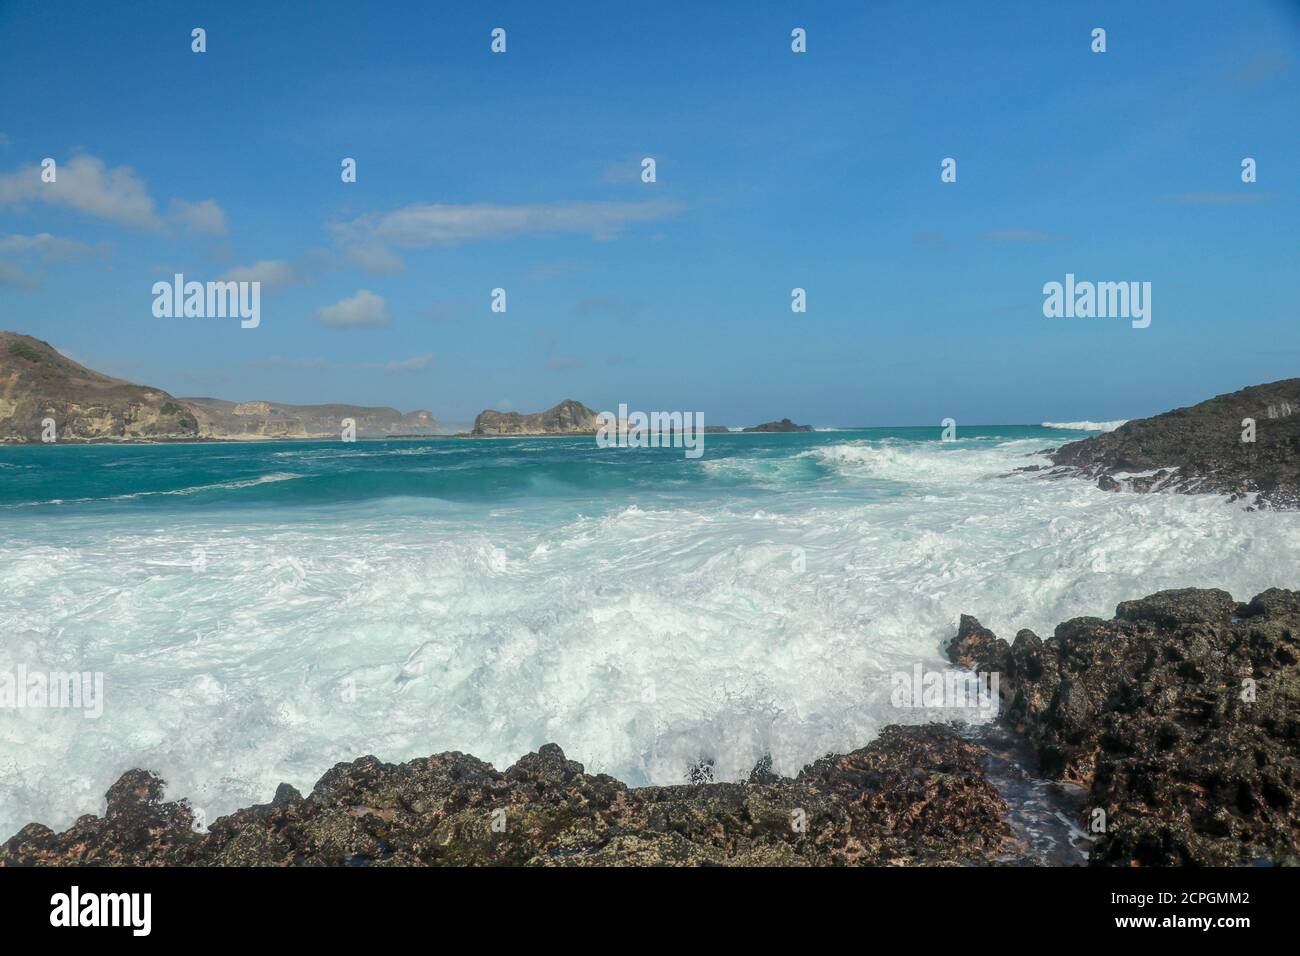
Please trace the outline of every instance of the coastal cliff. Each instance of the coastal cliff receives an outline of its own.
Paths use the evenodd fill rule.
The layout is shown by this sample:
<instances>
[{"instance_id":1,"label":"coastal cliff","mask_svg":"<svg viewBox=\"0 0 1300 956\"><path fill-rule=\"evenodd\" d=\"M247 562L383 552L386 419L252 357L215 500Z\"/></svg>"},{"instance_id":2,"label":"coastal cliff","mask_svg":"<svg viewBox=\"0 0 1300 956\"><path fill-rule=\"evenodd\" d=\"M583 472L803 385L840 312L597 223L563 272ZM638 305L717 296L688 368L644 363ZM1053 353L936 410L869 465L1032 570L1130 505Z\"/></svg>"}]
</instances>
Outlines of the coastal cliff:
<instances>
[{"instance_id":1,"label":"coastal cliff","mask_svg":"<svg viewBox=\"0 0 1300 956\"><path fill-rule=\"evenodd\" d=\"M160 389L141 386L101 374L65 357L46 342L14 332L0 332L0 443L42 442L46 420L52 420L56 442L105 441L168 441L339 438L343 419L354 419L358 438L435 434L440 426L430 413L422 410L404 414L393 408L332 404L303 406L261 401L238 403L209 398L177 398Z\"/></svg>"},{"instance_id":2,"label":"coastal cliff","mask_svg":"<svg viewBox=\"0 0 1300 956\"><path fill-rule=\"evenodd\" d=\"M199 424L193 410L162 390L139 386L95 372L62 355L46 343L32 337L10 332L0 332L0 442L40 442L48 420L53 420L57 440L130 439L192 439L200 436Z\"/></svg>"}]
</instances>

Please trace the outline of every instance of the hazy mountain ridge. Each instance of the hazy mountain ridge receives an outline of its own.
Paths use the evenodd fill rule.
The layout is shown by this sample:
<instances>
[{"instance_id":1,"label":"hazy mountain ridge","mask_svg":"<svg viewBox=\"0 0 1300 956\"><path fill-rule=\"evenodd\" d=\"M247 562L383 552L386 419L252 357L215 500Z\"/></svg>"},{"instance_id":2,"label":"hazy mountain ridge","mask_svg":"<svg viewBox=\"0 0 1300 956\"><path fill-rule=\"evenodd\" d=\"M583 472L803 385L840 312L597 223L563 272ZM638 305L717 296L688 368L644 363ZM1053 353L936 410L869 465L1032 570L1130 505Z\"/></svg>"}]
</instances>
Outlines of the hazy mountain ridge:
<instances>
[{"instance_id":1,"label":"hazy mountain ridge","mask_svg":"<svg viewBox=\"0 0 1300 956\"><path fill-rule=\"evenodd\" d=\"M396 435L433 435L440 425L425 409L403 414L392 407L378 406L374 407L339 404L297 405L256 400L239 403L210 398L183 398L178 400L194 410L203 437L338 437L343 419L354 419L357 437L380 437Z\"/></svg>"}]
</instances>

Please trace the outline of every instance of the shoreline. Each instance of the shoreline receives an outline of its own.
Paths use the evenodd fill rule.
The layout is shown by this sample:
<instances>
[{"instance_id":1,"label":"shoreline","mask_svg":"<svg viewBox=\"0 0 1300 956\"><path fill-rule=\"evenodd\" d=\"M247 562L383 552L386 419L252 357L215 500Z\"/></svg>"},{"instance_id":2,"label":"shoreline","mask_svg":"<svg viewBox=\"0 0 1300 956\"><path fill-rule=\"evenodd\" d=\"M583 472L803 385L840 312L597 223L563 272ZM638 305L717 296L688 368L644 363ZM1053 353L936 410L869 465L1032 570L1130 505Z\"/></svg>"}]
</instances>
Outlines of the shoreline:
<instances>
[{"instance_id":1,"label":"shoreline","mask_svg":"<svg viewBox=\"0 0 1300 956\"><path fill-rule=\"evenodd\" d=\"M322 442L345 444L340 438L324 435L306 436L206 437L148 438L62 438L55 442L0 439L0 449L8 447L53 447L73 445L119 446L146 445L266 444L280 442ZM560 438L596 437L597 431L554 433L480 434L467 433L372 436L357 436L355 443L367 442L409 440ZM712 437L748 435L768 436L786 434L802 435L881 430L902 430L907 429L940 431L939 427L927 425L868 425L864 426L814 426L812 432L767 432L734 430L705 432ZM961 426L967 430L1010 428L1049 428L1038 424L1004 423Z\"/></svg>"},{"instance_id":2,"label":"shoreline","mask_svg":"<svg viewBox=\"0 0 1300 956\"><path fill-rule=\"evenodd\" d=\"M83 815L62 835L33 822L0 846L0 865L838 865L1065 865L1088 838L1092 865L1300 865L1300 754L1295 745L1300 699L1300 592L1274 588L1239 603L1224 591L1188 588L1119 603L1111 620L1083 616L1061 623L1046 640L1022 629L1010 645L965 614L945 653L959 668L1002 673L997 723L963 730L940 724L887 725L875 739L857 750L812 761L795 777L779 777L761 760L744 782L714 783L707 765L698 767L693 782L632 788L605 774L590 774L551 743L501 771L463 752L447 752L393 766L370 756L333 766L306 797L282 783L271 801L220 817L203 832L185 799L165 803L163 779L144 769L129 770L108 790L104 816ZM1069 816L1056 838L1042 838L1043 823Z\"/></svg>"},{"instance_id":3,"label":"shoreline","mask_svg":"<svg viewBox=\"0 0 1300 956\"><path fill-rule=\"evenodd\" d=\"M269 436L265 437L197 438L190 437L178 438L126 439L106 438L82 439L60 439L55 442L0 440L0 447L53 447L73 445L86 446L179 445L244 444L265 444L297 442L326 442L342 444L354 443L328 436ZM445 439L464 437L460 435L395 435L382 437L358 436L354 442Z\"/></svg>"}]
</instances>

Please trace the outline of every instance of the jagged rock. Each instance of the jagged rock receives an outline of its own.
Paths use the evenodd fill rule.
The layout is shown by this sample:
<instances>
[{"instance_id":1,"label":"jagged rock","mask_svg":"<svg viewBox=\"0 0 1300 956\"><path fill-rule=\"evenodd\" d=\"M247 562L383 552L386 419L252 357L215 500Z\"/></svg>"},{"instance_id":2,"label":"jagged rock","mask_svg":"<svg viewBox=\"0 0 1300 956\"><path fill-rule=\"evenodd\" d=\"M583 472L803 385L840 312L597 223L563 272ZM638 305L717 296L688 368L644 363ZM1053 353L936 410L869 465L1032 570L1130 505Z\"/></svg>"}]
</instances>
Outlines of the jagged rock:
<instances>
[{"instance_id":1,"label":"jagged rock","mask_svg":"<svg viewBox=\"0 0 1300 956\"><path fill-rule=\"evenodd\" d=\"M104 817L82 816L64 833L56 834L47 827L34 823L25 827L0 850L0 865L186 865L194 861L194 854L203 837L195 830L195 819L186 801L162 802L163 780L152 773L136 769L125 773L107 792ZM10 846L22 848L15 856L8 853Z\"/></svg>"},{"instance_id":2,"label":"jagged rock","mask_svg":"<svg viewBox=\"0 0 1300 956\"><path fill-rule=\"evenodd\" d=\"M1141 599L1121 602L1116 609L1116 617L1129 621L1140 622L1145 621L1160 627L1170 628L1202 621L1225 625L1230 622L1238 605L1227 591L1216 589L1187 588L1175 590L1165 590Z\"/></svg>"},{"instance_id":3,"label":"jagged rock","mask_svg":"<svg viewBox=\"0 0 1300 956\"><path fill-rule=\"evenodd\" d=\"M1010 651L1009 645L985 627L973 616L962 614L959 620L958 634L950 643L948 650L950 660L968 669L989 672L1006 670L1006 661Z\"/></svg>"},{"instance_id":4,"label":"jagged rock","mask_svg":"<svg viewBox=\"0 0 1300 956\"><path fill-rule=\"evenodd\" d=\"M85 816L63 835L32 823L0 847L0 865L97 863L131 865L752 865L994 863L1015 847L1004 817L1007 807L983 773L983 748L943 726L887 727L876 741L852 753L817 761L792 780L766 771L748 783L705 783L631 789L608 775L591 775L551 743L502 772L464 753L445 753L393 766L369 756L329 769L306 799L284 784L270 803L248 808L213 821L207 833L196 832L186 803L162 803L162 781L143 771L129 771L110 791L105 817Z\"/></svg>"},{"instance_id":5,"label":"jagged rock","mask_svg":"<svg viewBox=\"0 0 1300 956\"><path fill-rule=\"evenodd\" d=\"M1118 605L1113 621L1084 617L1063 622L1046 642L1022 630L1009 650L973 618L962 617L962 631L949 647L950 658L961 665L1000 669L1005 723L1027 736L1044 775L1077 781L1090 787L1089 809L1104 809L1107 826L1092 850L1092 862L1122 865L1236 865L1263 859L1284 863L1300 857L1300 592L1271 589L1240 605L1222 590L1186 589L1165 591Z\"/></svg>"},{"instance_id":6,"label":"jagged rock","mask_svg":"<svg viewBox=\"0 0 1300 956\"><path fill-rule=\"evenodd\" d=\"M1129 421L1113 431L1062 446L1050 454L1053 463L1096 480L1099 488L1110 491L1213 493L1257 507L1300 508L1300 377L1254 386L1148 418ZM1254 441L1243 441L1246 418L1254 421Z\"/></svg>"}]
</instances>

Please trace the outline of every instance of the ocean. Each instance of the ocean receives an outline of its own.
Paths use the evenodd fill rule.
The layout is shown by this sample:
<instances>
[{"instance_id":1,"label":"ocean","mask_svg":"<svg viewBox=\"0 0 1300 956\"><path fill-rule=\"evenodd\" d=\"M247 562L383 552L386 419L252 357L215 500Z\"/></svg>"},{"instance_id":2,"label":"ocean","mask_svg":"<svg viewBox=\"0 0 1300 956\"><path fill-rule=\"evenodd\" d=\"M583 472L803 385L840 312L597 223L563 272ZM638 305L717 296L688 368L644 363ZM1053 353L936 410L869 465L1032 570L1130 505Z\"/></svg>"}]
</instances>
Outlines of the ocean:
<instances>
[{"instance_id":1,"label":"ocean","mask_svg":"<svg viewBox=\"0 0 1300 956\"><path fill-rule=\"evenodd\" d=\"M891 674L947 667L940 648L967 612L1009 640L1024 626L1048 637L1057 623L1077 615L1111 616L1117 602L1175 586L1224 587L1241 601L1270 586L1292 586L1300 550L1300 513L1251 513L1213 497L1105 493L1082 479L1049 480L1013 469L1043 462L1043 450L1095 432L1032 426L960 428L958 442L939 442L939 428L849 429L798 434L709 434L698 461L675 449L600 449L588 438L0 447L0 673L72 671L103 675L102 715L92 718L73 708L0 708L0 840L34 819L62 829L83 813L102 813L104 791L129 767L154 769L207 820L269 798L282 780L306 792L330 765L371 753L391 763L446 750L467 751L502 768L546 742L558 742L569 757L633 785L683 782L694 767L710 766L714 780L742 780L762 756L787 775L823 754L865 746L885 724L987 715L900 708L890 698Z\"/></svg>"}]
</instances>

